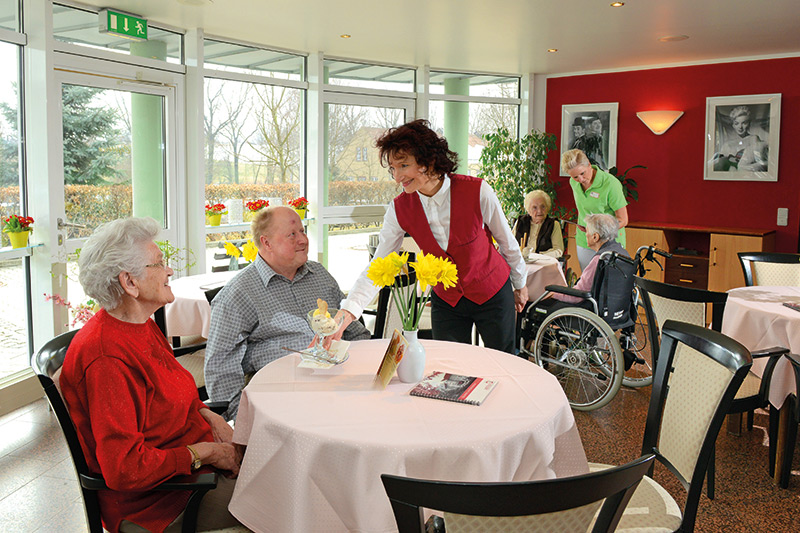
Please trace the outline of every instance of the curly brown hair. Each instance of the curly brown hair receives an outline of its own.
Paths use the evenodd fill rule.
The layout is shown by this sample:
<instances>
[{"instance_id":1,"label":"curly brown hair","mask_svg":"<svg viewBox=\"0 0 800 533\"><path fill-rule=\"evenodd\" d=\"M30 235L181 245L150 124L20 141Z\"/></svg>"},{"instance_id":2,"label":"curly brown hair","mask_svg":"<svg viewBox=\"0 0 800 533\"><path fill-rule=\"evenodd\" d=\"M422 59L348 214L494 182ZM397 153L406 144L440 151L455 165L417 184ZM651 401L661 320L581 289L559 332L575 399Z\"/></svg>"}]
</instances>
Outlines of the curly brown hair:
<instances>
[{"instance_id":1,"label":"curly brown hair","mask_svg":"<svg viewBox=\"0 0 800 533\"><path fill-rule=\"evenodd\" d=\"M388 166L390 156L395 156L399 153L413 156L418 164L426 166L430 174L442 176L454 172L458 165L458 154L450 150L446 139L437 135L430 127L429 121L422 119L418 119L395 128L390 129L376 141L376 146L380 151L380 157L382 166Z\"/></svg>"}]
</instances>

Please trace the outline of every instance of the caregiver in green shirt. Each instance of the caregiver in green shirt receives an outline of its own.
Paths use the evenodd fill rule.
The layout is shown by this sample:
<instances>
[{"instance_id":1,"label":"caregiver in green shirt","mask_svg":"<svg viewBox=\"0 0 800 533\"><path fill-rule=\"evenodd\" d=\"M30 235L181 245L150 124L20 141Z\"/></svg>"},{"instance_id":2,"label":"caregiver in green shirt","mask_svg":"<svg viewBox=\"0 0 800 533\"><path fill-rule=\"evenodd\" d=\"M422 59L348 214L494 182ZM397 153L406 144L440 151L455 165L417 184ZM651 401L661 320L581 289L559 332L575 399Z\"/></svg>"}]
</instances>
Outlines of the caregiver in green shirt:
<instances>
[{"instance_id":1,"label":"caregiver in green shirt","mask_svg":"<svg viewBox=\"0 0 800 533\"><path fill-rule=\"evenodd\" d=\"M624 227L628 224L627 204L621 183L616 177L591 164L585 153L579 149L572 149L562 154L561 161L561 169L570 176L570 184L573 190L575 202L578 212L578 230L576 234L576 241L579 261L581 269L585 269L595 252L588 246L584 221L585 217L590 214L606 214L613 215L617 220L620 228L617 242L625 248L625 236Z\"/></svg>"}]
</instances>

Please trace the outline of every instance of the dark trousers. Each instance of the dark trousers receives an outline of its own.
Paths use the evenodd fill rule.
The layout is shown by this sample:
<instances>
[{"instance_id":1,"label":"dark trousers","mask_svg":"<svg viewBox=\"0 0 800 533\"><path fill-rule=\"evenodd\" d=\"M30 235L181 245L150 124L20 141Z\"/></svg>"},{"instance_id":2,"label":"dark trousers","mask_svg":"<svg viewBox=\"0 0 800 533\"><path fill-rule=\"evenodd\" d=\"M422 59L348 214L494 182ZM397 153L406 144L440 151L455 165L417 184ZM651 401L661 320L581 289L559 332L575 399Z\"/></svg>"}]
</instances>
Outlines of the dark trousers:
<instances>
[{"instance_id":1,"label":"dark trousers","mask_svg":"<svg viewBox=\"0 0 800 533\"><path fill-rule=\"evenodd\" d=\"M463 296L455 306L450 305L435 294L431 295L431 319L434 339L470 344L473 324L475 325L486 347L515 354L515 302L510 280L508 280L500 290L484 304L478 305Z\"/></svg>"}]
</instances>

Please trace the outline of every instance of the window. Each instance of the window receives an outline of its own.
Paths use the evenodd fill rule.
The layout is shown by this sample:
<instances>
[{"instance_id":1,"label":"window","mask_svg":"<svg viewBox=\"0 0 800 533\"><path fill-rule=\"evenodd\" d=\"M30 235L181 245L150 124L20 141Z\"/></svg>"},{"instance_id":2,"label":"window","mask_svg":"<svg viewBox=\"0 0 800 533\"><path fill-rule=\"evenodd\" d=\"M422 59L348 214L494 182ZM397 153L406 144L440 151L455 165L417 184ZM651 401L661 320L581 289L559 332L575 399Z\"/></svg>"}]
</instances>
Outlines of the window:
<instances>
[{"instance_id":1,"label":"window","mask_svg":"<svg viewBox=\"0 0 800 533\"><path fill-rule=\"evenodd\" d=\"M475 176L480 168L480 157L484 144L484 136L503 127L507 128L513 135L517 135L519 126L519 78L506 76L468 74L431 71L430 76L430 89L429 118L432 128L447 138L451 149L459 154L459 172Z\"/></svg>"},{"instance_id":2,"label":"window","mask_svg":"<svg viewBox=\"0 0 800 533\"><path fill-rule=\"evenodd\" d=\"M415 83L415 70L410 68L379 65L338 60L326 59L324 65L327 83L334 86L385 91L413 92Z\"/></svg>"},{"instance_id":3,"label":"window","mask_svg":"<svg viewBox=\"0 0 800 533\"><path fill-rule=\"evenodd\" d=\"M223 227L218 229L212 226L215 222L207 219L206 270L222 266L216 256L220 254L219 243L249 238L249 219L246 202L261 199L268 200L270 205L286 205L291 200L304 194L304 88L297 82L304 74L305 57L207 39L204 43L206 61L204 129L205 133L205 199L207 204L224 204L226 212L220 221Z\"/></svg>"}]
</instances>

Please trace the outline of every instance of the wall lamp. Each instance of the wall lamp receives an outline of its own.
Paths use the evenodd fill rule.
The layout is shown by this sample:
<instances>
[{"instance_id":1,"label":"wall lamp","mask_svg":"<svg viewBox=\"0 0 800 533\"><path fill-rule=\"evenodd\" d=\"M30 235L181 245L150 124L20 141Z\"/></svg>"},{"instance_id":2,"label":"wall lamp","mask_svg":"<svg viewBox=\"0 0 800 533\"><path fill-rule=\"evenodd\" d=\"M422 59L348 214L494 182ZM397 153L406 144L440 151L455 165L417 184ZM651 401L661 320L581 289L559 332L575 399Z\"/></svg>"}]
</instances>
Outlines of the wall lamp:
<instances>
[{"instance_id":1,"label":"wall lamp","mask_svg":"<svg viewBox=\"0 0 800 533\"><path fill-rule=\"evenodd\" d=\"M651 111L637 112L636 115L654 134L661 135L667 131L684 113L683 111L657 110L659 111Z\"/></svg>"}]
</instances>

